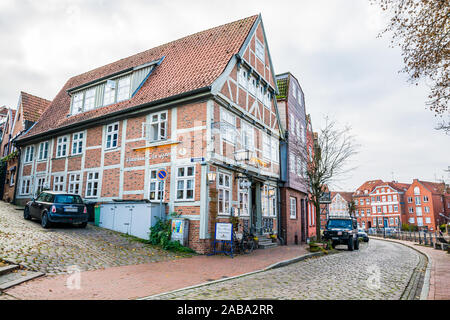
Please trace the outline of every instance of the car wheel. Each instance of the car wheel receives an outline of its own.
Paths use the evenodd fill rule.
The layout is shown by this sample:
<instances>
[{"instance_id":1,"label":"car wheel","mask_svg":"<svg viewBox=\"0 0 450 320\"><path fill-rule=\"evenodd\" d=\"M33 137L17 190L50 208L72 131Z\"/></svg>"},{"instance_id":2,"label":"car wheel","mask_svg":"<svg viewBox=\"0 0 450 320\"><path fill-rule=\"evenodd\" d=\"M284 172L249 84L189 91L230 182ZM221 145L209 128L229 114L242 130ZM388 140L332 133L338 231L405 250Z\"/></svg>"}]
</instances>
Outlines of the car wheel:
<instances>
[{"instance_id":1,"label":"car wheel","mask_svg":"<svg viewBox=\"0 0 450 320\"><path fill-rule=\"evenodd\" d=\"M359 250L359 238L357 238L354 245L355 250Z\"/></svg>"},{"instance_id":2,"label":"car wheel","mask_svg":"<svg viewBox=\"0 0 450 320\"><path fill-rule=\"evenodd\" d=\"M350 238L348 241L348 251L353 251L354 249L354 242L353 238Z\"/></svg>"},{"instance_id":3,"label":"car wheel","mask_svg":"<svg viewBox=\"0 0 450 320\"><path fill-rule=\"evenodd\" d=\"M337 242L336 241L332 241L331 247L332 247L333 250L337 245Z\"/></svg>"},{"instance_id":4,"label":"car wheel","mask_svg":"<svg viewBox=\"0 0 450 320\"><path fill-rule=\"evenodd\" d=\"M46 229L49 228L51 223L50 222L48 219L48 217L47 213L43 213L41 221L41 226Z\"/></svg>"},{"instance_id":5,"label":"car wheel","mask_svg":"<svg viewBox=\"0 0 450 320\"><path fill-rule=\"evenodd\" d=\"M80 224L77 226L80 228L85 228L87 226L87 222L84 222Z\"/></svg>"},{"instance_id":6,"label":"car wheel","mask_svg":"<svg viewBox=\"0 0 450 320\"><path fill-rule=\"evenodd\" d=\"M30 214L29 209L28 207L25 207L24 212L24 219L27 220L31 220L32 218Z\"/></svg>"}]
</instances>

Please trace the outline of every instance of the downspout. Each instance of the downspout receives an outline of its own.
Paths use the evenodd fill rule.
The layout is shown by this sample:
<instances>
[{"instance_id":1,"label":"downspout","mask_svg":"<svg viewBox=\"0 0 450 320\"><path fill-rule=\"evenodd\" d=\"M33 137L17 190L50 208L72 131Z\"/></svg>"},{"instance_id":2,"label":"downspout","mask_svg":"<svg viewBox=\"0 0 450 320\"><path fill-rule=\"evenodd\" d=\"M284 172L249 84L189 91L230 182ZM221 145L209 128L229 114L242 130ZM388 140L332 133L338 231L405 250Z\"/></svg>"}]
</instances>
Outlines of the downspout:
<instances>
[{"instance_id":1,"label":"downspout","mask_svg":"<svg viewBox=\"0 0 450 320\"><path fill-rule=\"evenodd\" d=\"M17 186L19 182L19 171L21 160L21 150L22 149L18 148L18 162L16 170L18 172L14 173L16 174L16 177L14 187L13 202L12 202L15 206L16 204L16 200Z\"/></svg>"},{"instance_id":2,"label":"downspout","mask_svg":"<svg viewBox=\"0 0 450 320\"><path fill-rule=\"evenodd\" d=\"M277 194L277 207L279 208L277 216L277 236L281 243L281 245L286 245L286 242L282 236L281 219L281 200L280 183L278 183Z\"/></svg>"}]
</instances>

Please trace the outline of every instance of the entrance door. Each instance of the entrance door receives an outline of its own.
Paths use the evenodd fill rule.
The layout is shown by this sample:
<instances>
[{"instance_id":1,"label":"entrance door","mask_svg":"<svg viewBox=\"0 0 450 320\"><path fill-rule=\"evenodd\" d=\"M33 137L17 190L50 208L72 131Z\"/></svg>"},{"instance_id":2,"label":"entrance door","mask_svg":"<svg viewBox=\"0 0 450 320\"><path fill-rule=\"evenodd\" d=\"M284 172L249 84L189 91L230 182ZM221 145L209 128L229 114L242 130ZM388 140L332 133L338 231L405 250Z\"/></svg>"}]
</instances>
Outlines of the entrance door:
<instances>
[{"instance_id":1,"label":"entrance door","mask_svg":"<svg viewBox=\"0 0 450 320\"><path fill-rule=\"evenodd\" d=\"M306 242L306 227L307 229L306 222L306 204L304 199L301 199L301 204L300 209L301 209L300 213L301 221L301 240L302 242Z\"/></svg>"},{"instance_id":2,"label":"entrance door","mask_svg":"<svg viewBox=\"0 0 450 320\"><path fill-rule=\"evenodd\" d=\"M384 228L388 228L388 219L386 218L384 218Z\"/></svg>"}]
</instances>

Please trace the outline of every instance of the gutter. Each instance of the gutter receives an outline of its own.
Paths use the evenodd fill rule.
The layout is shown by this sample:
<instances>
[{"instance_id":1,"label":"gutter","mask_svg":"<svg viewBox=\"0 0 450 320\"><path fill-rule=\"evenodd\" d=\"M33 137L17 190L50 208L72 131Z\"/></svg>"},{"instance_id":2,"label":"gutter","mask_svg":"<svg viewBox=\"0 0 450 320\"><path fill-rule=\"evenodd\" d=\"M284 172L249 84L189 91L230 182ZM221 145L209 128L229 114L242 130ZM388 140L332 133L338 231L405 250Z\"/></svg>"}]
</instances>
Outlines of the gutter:
<instances>
[{"instance_id":1,"label":"gutter","mask_svg":"<svg viewBox=\"0 0 450 320\"><path fill-rule=\"evenodd\" d=\"M164 102L169 105L177 103L177 100L189 97L189 96L198 95L197 97L192 97L193 99L206 98L211 94L211 86L206 86L195 90L194 90L147 103L142 104L121 110L98 117L78 122L59 128L47 131L41 134L37 134L30 137L26 137L17 141L16 142L18 146L26 145L27 143L44 140L45 138L54 136L61 132L64 132L73 128L82 129L79 127L87 127L93 124L98 124L103 121L106 122L108 121L121 119L121 116L134 112L134 115L138 115L146 112L152 107L164 107Z\"/></svg>"}]
</instances>

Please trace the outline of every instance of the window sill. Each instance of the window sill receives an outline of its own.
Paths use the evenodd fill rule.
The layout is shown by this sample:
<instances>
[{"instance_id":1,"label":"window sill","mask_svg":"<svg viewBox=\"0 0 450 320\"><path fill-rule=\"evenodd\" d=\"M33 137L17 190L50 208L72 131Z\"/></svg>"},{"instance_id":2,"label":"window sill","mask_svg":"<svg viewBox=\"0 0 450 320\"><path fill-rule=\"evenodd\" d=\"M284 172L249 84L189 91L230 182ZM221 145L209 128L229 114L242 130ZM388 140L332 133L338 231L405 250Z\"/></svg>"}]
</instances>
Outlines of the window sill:
<instances>
[{"instance_id":1,"label":"window sill","mask_svg":"<svg viewBox=\"0 0 450 320\"><path fill-rule=\"evenodd\" d=\"M176 199L175 202L195 202L195 200L193 199Z\"/></svg>"},{"instance_id":2,"label":"window sill","mask_svg":"<svg viewBox=\"0 0 450 320\"><path fill-rule=\"evenodd\" d=\"M73 158L80 157L84 154L82 153L78 153L80 154L73 154L69 156L67 157L69 158Z\"/></svg>"},{"instance_id":3,"label":"window sill","mask_svg":"<svg viewBox=\"0 0 450 320\"><path fill-rule=\"evenodd\" d=\"M104 151L105 153L110 152L116 151L120 149L120 148L119 144L118 146L109 148L105 148Z\"/></svg>"}]
</instances>

